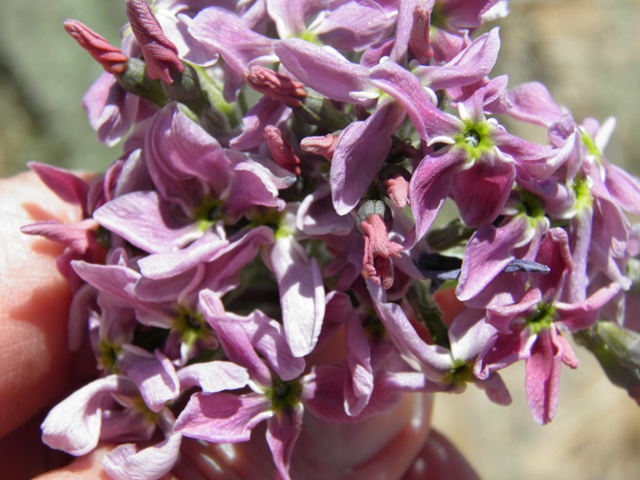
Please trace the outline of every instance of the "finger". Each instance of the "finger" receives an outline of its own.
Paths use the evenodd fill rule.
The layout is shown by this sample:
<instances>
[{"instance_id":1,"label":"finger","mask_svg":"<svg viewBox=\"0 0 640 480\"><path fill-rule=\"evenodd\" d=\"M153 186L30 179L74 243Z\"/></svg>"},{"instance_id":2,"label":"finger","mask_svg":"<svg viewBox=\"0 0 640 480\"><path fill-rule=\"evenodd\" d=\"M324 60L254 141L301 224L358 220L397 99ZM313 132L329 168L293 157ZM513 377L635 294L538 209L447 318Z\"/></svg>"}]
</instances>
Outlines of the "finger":
<instances>
[{"instance_id":1,"label":"finger","mask_svg":"<svg viewBox=\"0 0 640 480\"><path fill-rule=\"evenodd\" d=\"M462 455L453 444L438 432L432 429L427 439L412 465L405 475L401 480L480 480L480 478Z\"/></svg>"},{"instance_id":2,"label":"finger","mask_svg":"<svg viewBox=\"0 0 640 480\"><path fill-rule=\"evenodd\" d=\"M442 313L442 319L447 325L451 324L453 320L460 312L465 305L456 297L454 288L449 288L447 289L438 291L434 294L434 298Z\"/></svg>"},{"instance_id":3,"label":"finger","mask_svg":"<svg viewBox=\"0 0 640 480\"><path fill-rule=\"evenodd\" d=\"M89 454L75 460L69 465L63 468L46 473L35 478L34 480L111 480L102 468L102 457L115 447L112 445L101 445Z\"/></svg>"},{"instance_id":4,"label":"finger","mask_svg":"<svg viewBox=\"0 0 640 480\"><path fill-rule=\"evenodd\" d=\"M368 480L372 478L399 479L410 466L426 440L429 430L432 402L432 395L411 394L405 396L402 404L396 409L353 424L329 424L307 413L304 418L302 431L293 450L290 470L292 478L333 478L343 480ZM265 425L261 424L253 430L250 441L231 445L201 444L183 448L183 455L189 458L205 478L225 479L272 479L275 471L271 455L265 439ZM182 446L191 445L191 441Z\"/></svg>"},{"instance_id":5,"label":"finger","mask_svg":"<svg viewBox=\"0 0 640 480\"><path fill-rule=\"evenodd\" d=\"M33 174L25 173L9 179L0 180L0 243L2 247L0 287L0 341L3 346L0 350L0 437L4 436L62 394L70 381L66 326L70 295L66 281L56 268L56 257L63 251L61 246L45 239L22 234L19 228L34 221L51 219L63 222L80 221L80 210L61 201Z\"/></svg>"},{"instance_id":6,"label":"finger","mask_svg":"<svg viewBox=\"0 0 640 480\"><path fill-rule=\"evenodd\" d=\"M6 480L17 480L30 479L43 472L66 465L71 461L70 456L61 451L53 450L42 443L40 425L44 419L44 411L21 425L6 437L0 440L0 453L1 479Z\"/></svg>"}]
</instances>

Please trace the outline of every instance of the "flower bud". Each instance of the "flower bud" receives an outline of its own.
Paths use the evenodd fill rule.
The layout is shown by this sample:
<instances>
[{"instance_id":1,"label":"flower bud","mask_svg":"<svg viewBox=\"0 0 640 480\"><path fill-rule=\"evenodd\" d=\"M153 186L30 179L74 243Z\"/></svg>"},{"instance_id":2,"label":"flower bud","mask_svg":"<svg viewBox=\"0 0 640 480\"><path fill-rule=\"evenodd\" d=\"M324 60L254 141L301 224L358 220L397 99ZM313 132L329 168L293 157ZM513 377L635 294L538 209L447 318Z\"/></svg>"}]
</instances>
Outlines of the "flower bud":
<instances>
[{"instance_id":1,"label":"flower bud","mask_svg":"<svg viewBox=\"0 0 640 480\"><path fill-rule=\"evenodd\" d=\"M345 129L351 122L349 118L338 111L334 106L329 99L315 92L308 91L306 96L301 100L301 106L293 109L294 115L302 122L322 127L332 132Z\"/></svg>"},{"instance_id":2,"label":"flower bud","mask_svg":"<svg viewBox=\"0 0 640 480\"><path fill-rule=\"evenodd\" d=\"M307 94L302 83L295 81L289 77L281 74L262 66L252 66L245 75L245 79L250 87L262 94L279 101L291 108L302 106L302 100Z\"/></svg>"},{"instance_id":3,"label":"flower bud","mask_svg":"<svg viewBox=\"0 0 640 480\"><path fill-rule=\"evenodd\" d=\"M106 39L99 35L83 24L75 20L66 20L64 23L65 30L109 73L116 75L121 74L127 69L127 65L128 57L119 49L109 44Z\"/></svg>"},{"instance_id":4,"label":"flower bud","mask_svg":"<svg viewBox=\"0 0 640 480\"><path fill-rule=\"evenodd\" d=\"M419 5L415 9L413 15L413 23L410 36L409 46L414 56L421 64L425 64L428 59L434 55L434 53L431 47L430 30L430 16L429 12Z\"/></svg>"},{"instance_id":5,"label":"flower bud","mask_svg":"<svg viewBox=\"0 0 640 480\"><path fill-rule=\"evenodd\" d=\"M142 49L146 65L147 73L151 79L159 79L169 84L174 83L170 73L175 70L181 74L184 70L184 65L178 56L178 49L164 34L155 16L146 0L127 0L127 14L134 34Z\"/></svg>"},{"instance_id":6,"label":"flower bud","mask_svg":"<svg viewBox=\"0 0 640 480\"><path fill-rule=\"evenodd\" d=\"M379 175L378 184L378 188L390 198L398 208L403 209L410 203L408 195L409 185L411 178L411 174L404 168L398 165L394 165L392 164L385 167Z\"/></svg>"},{"instance_id":7,"label":"flower bud","mask_svg":"<svg viewBox=\"0 0 640 480\"><path fill-rule=\"evenodd\" d=\"M296 175L301 175L301 170L299 166L300 160L294 153L292 148L286 140L280 130L276 126L270 125L263 130L263 136L266 140L271 153L275 162L282 167Z\"/></svg>"},{"instance_id":8,"label":"flower bud","mask_svg":"<svg viewBox=\"0 0 640 480\"><path fill-rule=\"evenodd\" d=\"M364 270L372 281L378 285L382 285L385 290L391 289L394 281L393 264L389 257L399 258L404 246L389 240L388 235L392 218L390 212L382 200L367 200L360 208L356 217L356 225L359 231L363 233L365 244L363 263Z\"/></svg>"},{"instance_id":9,"label":"flower bud","mask_svg":"<svg viewBox=\"0 0 640 480\"><path fill-rule=\"evenodd\" d=\"M332 159L339 136L331 134L328 134L323 137L317 136L304 138L300 144L301 149L304 151L321 155L330 160Z\"/></svg>"}]
</instances>

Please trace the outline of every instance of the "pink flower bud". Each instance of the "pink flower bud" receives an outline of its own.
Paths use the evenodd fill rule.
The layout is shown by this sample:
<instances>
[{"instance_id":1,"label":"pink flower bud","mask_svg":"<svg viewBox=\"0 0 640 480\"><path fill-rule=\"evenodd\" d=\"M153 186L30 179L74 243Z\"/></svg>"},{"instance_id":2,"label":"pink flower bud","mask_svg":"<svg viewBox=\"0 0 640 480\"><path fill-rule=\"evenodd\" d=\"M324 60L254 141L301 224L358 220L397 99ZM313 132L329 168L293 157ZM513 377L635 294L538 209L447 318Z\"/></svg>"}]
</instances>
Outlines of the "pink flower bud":
<instances>
[{"instance_id":1,"label":"pink flower bud","mask_svg":"<svg viewBox=\"0 0 640 480\"><path fill-rule=\"evenodd\" d=\"M64 23L65 30L109 73L114 74L122 74L127 68L128 57L122 51L108 43L107 40L83 24L75 20L66 20Z\"/></svg>"},{"instance_id":2,"label":"pink flower bud","mask_svg":"<svg viewBox=\"0 0 640 480\"><path fill-rule=\"evenodd\" d=\"M170 73L172 69L182 74L185 68L178 55L178 49L164 34L155 16L146 0L127 0L127 14L134 34L142 49L145 60L147 75L153 79L159 79L169 84L173 83Z\"/></svg>"},{"instance_id":3,"label":"pink flower bud","mask_svg":"<svg viewBox=\"0 0 640 480\"><path fill-rule=\"evenodd\" d=\"M300 144L302 150L304 151L321 155L330 160L332 160L338 139L337 135L328 134L323 137L318 136L316 137L307 137L302 140Z\"/></svg>"},{"instance_id":4,"label":"pink flower bud","mask_svg":"<svg viewBox=\"0 0 640 480\"><path fill-rule=\"evenodd\" d=\"M401 174L394 174L392 178L385 180L384 184L387 189L387 194L397 207L403 209L410 203L408 196L409 183Z\"/></svg>"},{"instance_id":5,"label":"pink flower bud","mask_svg":"<svg viewBox=\"0 0 640 480\"><path fill-rule=\"evenodd\" d=\"M286 76L262 66L252 66L245 75L245 79L251 88L263 94L281 102L292 108L302 106L301 99L306 96L303 83L297 82Z\"/></svg>"},{"instance_id":6,"label":"pink flower bud","mask_svg":"<svg viewBox=\"0 0 640 480\"><path fill-rule=\"evenodd\" d=\"M292 148L286 140L279 129L272 125L268 125L263 132L263 136L266 140L274 160L277 164L296 175L301 175L301 170L299 166L300 160L293 152Z\"/></svg>"},{"instance_id":7,"label":"pink flower bud","mask_svg":"<svg viewBox=\"0 0 640 480\"><path fill-rule=\"evenodd\" d=\"M416 8L413 15L414 19L410 37L409 46L413 54L420 63L424 64L429 57L433 57L434 53L431 47L430 30L430 14L421 6L416 6Z\"/></svg>"},{"instance_id":8,"label":"pink flower bud","mask_svg":"<svg viewBox=\"0 0 640 480\"><path fill-rule=\"evenodd\" d=\"M387 290L392 287L394 280L393 265L389 257L394 257L399 258L401 253L404 248L403 246L389 240L387 228L383 219L380 215L374 213L367 216L365 220L359 224L364 233L365 247L363 262L363 266L366 272L374 283L378 285L382 284L383 288Z\"/></svg>"}]
</instances>

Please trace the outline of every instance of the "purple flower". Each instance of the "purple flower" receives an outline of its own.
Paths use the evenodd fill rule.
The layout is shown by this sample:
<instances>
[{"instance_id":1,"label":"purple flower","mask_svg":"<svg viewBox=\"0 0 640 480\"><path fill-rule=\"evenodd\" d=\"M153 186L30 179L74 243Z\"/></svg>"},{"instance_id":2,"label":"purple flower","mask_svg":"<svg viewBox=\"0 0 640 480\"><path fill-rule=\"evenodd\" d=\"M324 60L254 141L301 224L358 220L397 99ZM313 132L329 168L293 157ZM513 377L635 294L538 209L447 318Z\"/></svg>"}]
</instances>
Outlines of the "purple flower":
<instances>
[{"instance_id":1,"label":"purple flower","mask_svg":"<svg viewBox=\"0 0 640 480\"><path fill-rule=\"evenodd\" d=\"M526 359L526 387L529 406L535 421L544 424L552 420L558 404L560 362L577 369L578 362L569 344L563 337L560 330L575 332L592 326L598 318L599 309L615 296L621 288L616 282L602 288L582 302L566 303L560 301L567 277L573 268L566 233L560 229L551 229L541 243L536 262L549 265L552 274L530 274L531 287L519 303L512 305L489 307L486 322L495 327L502 333L493 346L478 363L476 369L481 378L520 359Z\"/></svg>"},{"instance_id":2,"label":"purple flower","mask_svg":"<svg viewBox=\"0 0 640 480\"><path fill-rule=\"evenodd\" d=\"M224 349L230 359L248 369L250 380L249 385L254 392L238 396L228 393L194 393L176 423L174 430L188 436L218 443L234 443L248 441L252 430L262 420L268 420L267 439L278 471L283 478L290 478L288 472L290 456L302 424L302 406L299 401L302 386L296 378L304 369L304 361L294 359L277 326L255 314L247 320L260 330L269 330L275 349L267 350L270 346L262 341L255 346L261 353L265 352L267 361L260 359L254 349L253 341L258 342L260 337L249 333L239 321L220 315L215 297L204 295L204 316L217 332ZM274 367L280 374L272 373L269 363L271 359L278 362Z\"/></svg>"},{"instance_id":3,"label":"purple flower","mask_svg":"<svg viewBox=\"0 0 640 480\"><path fill-rule=\"evenodd\" d=\"M464 253L463 262L456 292L459 299L476 308L483 308L490 304L501 302L511 303L519 300L519 296L524 294L524 284L526 276L518 274L509 274L512 278L508 281L507 290L503 290L504 284L502 280L494 281L515 258L535 260L541 240L550 227L550 223L538 198L525 191L513 195L505 209L517 214L505 218L497 228L489 224L482 225L470 238Z\"/></svg>"},{"instance_id":4,"label":"purple flower","mask_svg":"<svg viewBox=\"0 0 640 480\"><path fill-rule=\"evenodd\" d=\"M110 442L120 442L149 440L158 425L166 438L157 444L138 451L134 444L124 443L105 456L103 463L106 472L113 478L118 479L139 478L145 480L154 480L169 472L178 460L182 435L173 432L174 417L168 409L155 413L148 410L138 395L135 385L126 377L119 375L112 375L95 381L80 389L51 410L42 425L43 441L51 447L62 450L75 456L80 456L90 452L96 447L99 441Z\"/></svg>"},{"instance_id":5,"label":"purple flower","mask_svg":"<svg viewBox=\"0 0 640 480\"><path fill-rule=\"evenodd\" d=\"M290 204L284 211L278 222L278 229L275 234L275 242L265 247L262 252L262 257L266 265L274 274L278 286L283 322L287 340L295 356L301 357L311 352L316 344L322 325L324 314L324 288L321 272L316 258L309 259L308 255L297 239L301 236L296 230L296 212L298 205Z\"/></svg>"},{"instance_id":6,"label":"purple flower","mask_svg":"<svg viewBox=\"0 0 640 480\"><path fill-rule=\"evenodd\" d=\"M202 236L205 230L220 220L233 224L258 206L284 208L284 202L278 198L278 191L291 185L295 177L270 160L222 149L218 142L182 112L176 103L172 103L156 115L146 132L144 154L151 178L158 191L136 191L116 198L94 213L94 218L102 225L148 253L169 253L181 248ZM133 218L140 219L137 223L131 222Z\"/></svg>"},{"instance_id":7,"label":"purple flower","mask_svg":"<svg viewBox=\"0 0 640 480\"><path fill-rule=\"evenodd\" d=\"M287 1L267 0L267 12L275 23L281 39L296 37L311 40L318 44L329 45L341 51L360 51L391 34L395 23L397 12L393 3L369 1L361 2L328 2L325 9L320 9L316 2L291 0ZM304 25L314 16L308 27Z\"/></svg>"},{"instance_id":8,"label":"purple flower","mask_svg":"<svg viewBox=\"0 0 640 480\"><path fill-rule=\"evenodd\" d=\"M432 47L434 51L434 59L436 63L449 60L463 49L467 40L469 33L477 28L486 20L507 16L506 0L475 0L471 2L462 2L455 0L434 1L431 14L432 40Z\"/></svg>"},{"instance_id":9,"label":"purple flower","mask_svg":"<svg viewBox=\"0 0 640 480\"><path fill-rule=\"evenodd\" d=\"M399 353L409 362L416 365L428 380L425 387L433 391L444 391L463 392L467 382L472 382L484 390L492 401L506 405L511 403L511 398L499 375L491 375L480 377L473 374L475 360L494 340L496 329L482 320L483 310L465 309L456 320L449 331L451 351L439 346L429 345L421 339L407 318L400 305L386 302L386 296L381 288L367 281L367 287L372 297L374 308L386 331Z\"/></svg>"},{"instance_id":10,"label":"purple flower","mask_svg":"<svg viewBox=\"0 0 640 480\"><path fill-rule=\"evenodd\" d=\"M177 464L182 435L218 444L246 442L262 421L278 479L290 479L317 462L318 451L334 472L331 449L319 450L317 439L343 438L348 429L327 424L354 424L398 407L405 393L462 392L472 382L493 401L504 406L512 401L498 370L524 359L527 399L534 421L548 424L556 412L561 363L576 369L578 362L565 335L574 334L595 352L615 382L639 397L633 335L599 326L598 317L630 323L635 306L631 290L640 246L640 232L624 214L640 212L640 181L609 163L603 153L615 121L578 123L552 100L544 85L533 82L507 91L507 75L489 78L501 47L498 27L472 39L484 22L506 15L506 0L381 0L336 1L126 0L131 29L125 27L120 50L75 21L65 23L68 30L107 70L86 95L84 104L100 140L113 145L129 132L121 157L91 183L57 168L34 164L32 168L61 199L82 208L83 220L73 225L42 221L22 228L25 233L44 236L66 246L57 263L74 292L69 319L69 347L78 351L87 337L104 377L87 385L52 410L42 426L45 443L78 456L89 452L102 440L119 443L103 460L104 471L114 479L158 480ZM549 143L541 146L510 135L491 115L503 114L547 128ZM452 321L439 312L432 294L449 280L457 280L455 298L465 304ZM431 229L447 197L455 203L461 220ZM396 414L378 416L362 428L387 429ZM347 469L364 461L355 448L340 453ZM255 101L244 93L249 87L261 96Z\"/></svg>"},{"instance_id":11,"label":"purple flower","mask_svg":"<svg viewBox=\"0 0 640 480\"><path fill-rule=\"evenodd\" d=\"M252 30L247 20L219 7L210 7L200 11L190 24L188 30L189 34L210 52L211 57L221 56L225 62L225 76L224 97L229 102L235 101L244 81L244 77L252 65L264 65L275 61L272 45L274 41Z\"/></svg>"},{"instance_id":12,"label":"purple flower","mask_svg":"<svg viewBox=\"0 0 640 480\"><path fill-rule=\"evenodd\" d=\"M455 200L463 220L468 226L479 226L490 223L500 214L506 203L516 176L516 165L525 165L529 162L558 162L557 157L565 155L564 151L555 151L547 147L530 143L509 135L494 119L487 120L483 113L484 104L493 97L491 83L477 90L469 99L458 105L460 118L446 114L437 109L416 78L390 64L375 71L376 83L396 98L407 110L420 136L431 148L412 175L409 198L416 222L416 239L421 238L433 222L447 195L451 195ZM435 145L442 146L437 150L433 149Z\"/></svg>"}]
</instances>

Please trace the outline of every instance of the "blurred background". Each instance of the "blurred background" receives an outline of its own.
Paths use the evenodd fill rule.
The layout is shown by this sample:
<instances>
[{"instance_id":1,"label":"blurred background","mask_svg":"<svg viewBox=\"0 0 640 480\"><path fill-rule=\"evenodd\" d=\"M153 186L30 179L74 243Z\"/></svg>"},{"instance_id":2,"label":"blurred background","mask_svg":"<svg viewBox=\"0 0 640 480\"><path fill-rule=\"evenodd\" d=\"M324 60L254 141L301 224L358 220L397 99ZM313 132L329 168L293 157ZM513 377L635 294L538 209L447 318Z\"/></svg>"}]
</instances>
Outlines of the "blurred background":
<instances>
[{"instance_id":1,"label":"blurred background","mask_svg":"<svg viewBox=\"0 0 640 480\"><path fill-rule=\"evenodd\" d=\"M434 424L458 446L485 480L640 479L640 408L621 390L611 385L590 353L576 346L581 365L575 372L563 366L559 409L552 423L542 428L531 420L524 392L524 365L516 365L505 370L503 375L515 402L508 408L492 404L483 393L471 385L463 395L438 395L435 402ZM121 153L121 145L109 148L97 142L80 103L85 92L103 70L63 31L62 22L68 18L78 19L118 46L118 31L125 22L124 0L0 0L0 175L5 176L22 171L28 161L51 163L68 168L103 171ZM569 108L578 122L588 115L601 121L615 115L619 123L605 152L610 161L640 174L640 159L635 122L640 120L640 1L634 0L510 0L511 15L488 26L501 25L502 46L499 61L491 76L509 73L511 87L534 79L547 85L556 102ZM546 142L546 134L542 129L505 122L510 132L533 141Z\"/></svg>"},{"instance_id":2,"label":"blurred background","mask_svg":"<svg viewBox=\"0 0 640 480\"><path fill-rule=\"evenodd\" d=\"M25 162L34 161L54 164L68 168L103 171L121 154L121 146L109 148L97 142L94 132L88 123L86 113L80 104L85 91L104 70L63 30L63 21L69 18L78 19L116 45L120 45L119 30L126 21L124 0L0 0L0 102L0 175L5 176L25 170Z\"/></svg>"}]
</instances>

